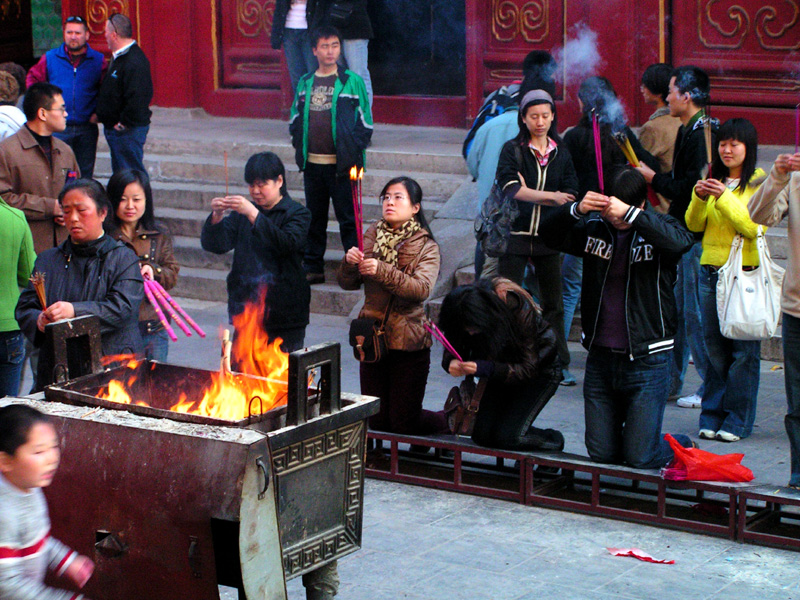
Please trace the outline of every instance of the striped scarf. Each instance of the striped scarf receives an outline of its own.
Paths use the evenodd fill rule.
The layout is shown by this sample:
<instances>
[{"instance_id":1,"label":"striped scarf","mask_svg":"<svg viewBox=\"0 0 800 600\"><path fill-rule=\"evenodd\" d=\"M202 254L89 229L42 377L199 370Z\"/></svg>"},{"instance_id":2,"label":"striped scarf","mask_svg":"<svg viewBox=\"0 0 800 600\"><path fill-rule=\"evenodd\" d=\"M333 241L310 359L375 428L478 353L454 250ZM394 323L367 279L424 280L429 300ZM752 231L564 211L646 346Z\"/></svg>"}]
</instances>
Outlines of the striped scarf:
<instances>
[{"instance_id":1,"label":"striped scarf","mask_svg":"<svg viewBox=\"0 0 800 600\"><path fill-rule=\"evenodd\" d=\"M398 228L394 229L383 219L378 222L374 253L380 260L396 267L398 266L398 254L396 247L399 243L409 238L422 228L419 223L414 217L408 221Z\"/></svg>"}]
</instances>

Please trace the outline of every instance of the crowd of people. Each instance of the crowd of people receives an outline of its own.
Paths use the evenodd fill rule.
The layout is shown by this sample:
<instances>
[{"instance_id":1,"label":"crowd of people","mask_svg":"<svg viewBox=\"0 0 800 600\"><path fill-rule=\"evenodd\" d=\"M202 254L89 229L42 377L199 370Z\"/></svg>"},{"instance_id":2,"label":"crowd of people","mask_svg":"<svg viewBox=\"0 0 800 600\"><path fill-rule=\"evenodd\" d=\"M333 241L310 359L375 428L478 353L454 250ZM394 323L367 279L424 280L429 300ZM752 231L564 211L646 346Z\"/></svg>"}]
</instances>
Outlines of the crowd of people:
<instances>
[{"instance_id":1,"label":"crowd of people","mask_svg":"<svg viewBox=\"0 0 800 600\"><path fill-rule=\"evenodd\" d=\"M800 488L800 231L800 154L779 156L768 175L756 167L758 146L756 128L743 117L720 124L706 111L711 92L708 75L696 67L655 64L644 71L640 91L655 111L640 128L629 128L610 80L597 75L585 79L577 92L581 118L561 136L557 124L553 58L544 51L530 52L502 114L484 116L465 147L468 166L477 181L481 202L495 192L514 208L501 252L476 248L476 283L453 289L444 299L437 325L449 342L441 366L454 378L478 378L482 384L471 438L480 445L505 449L562 450L563 434L533 424L560 385L575 385L567 340L577 306L581 307L582 343L588 352L584 382L586 449L592 460L641 468L663 468L674 456L662 435L663 414L670 396L682 407L699 408L697 437L733 443L751 435L757 407L760 343L723 337L717 313L717 280L737 235L743 236L743 269L758 269L757 238L788 216L790 249L782 302L791 468L789 486ZM352 10L321 0L278 0L272 31L273 48L283 46L295 94L288 126L305 189L305 206L289 197L284 164L271 151L251 155L243 172L250 194L214 197L200 237L203 249L220 254L234 251L227 283L230 321L254 301L264 303L264 329L288 353L304 347L312 286L325 281L326 224L332 200L345 253L336 275L342 289L365 289L359 320L373 322L375 352L365 352L363 335L357 342L362 393L381 398L380 412L369 423L374 430L423 435L450 432L446 413L422 409L431 362L432 328L424 311L440 272L441 251L423 211L423 189L405 175L388 180L379 195L382 216L362 233L351 196L350 171L363 169L373 130L366 52L371 30L364 0L348 3ZM152 86L147 58L133 39L130 19L114 13L104 28L112 61L88 46L89 32L83 17L69 17L64 24L64 44L49 52L27 73L26 82L0 70L0 131L13 131L0 144L0 261L0 396L18 394L24 358L30 357L36 392L55 379L47 325L87 314L99 318L103 355L133 353L164 362L169 354L164 325L144 298L144 279L172 289L180 273L169 231L156 220L153 193L142 158L149 126ZM58 462L57 437L48 417L18 408L4 409L0 421L0 497L47 516L38 488L49 484ZM91 573L90 565L50 538L17 586L39 586L47 561L61 556L64 573L78 584ZM339 585L335 562L303 577L309 598L333 598ZM105 187L93 178L99 122L111 151L113 174ZM681 394L690 354L703 382L699 390ZM0 547L19 527L0 518ZM44 303L28 277L43 274L46 284ZM36 451L48 455L33 469L26 457ZM697 446L687 434L672 435L683 447ZM22 90L22 120L11 110ZM638 161L634 165L619 140L627 140ZM0 592L11 576L0 563Z\"/></svg>"}]
</instances>

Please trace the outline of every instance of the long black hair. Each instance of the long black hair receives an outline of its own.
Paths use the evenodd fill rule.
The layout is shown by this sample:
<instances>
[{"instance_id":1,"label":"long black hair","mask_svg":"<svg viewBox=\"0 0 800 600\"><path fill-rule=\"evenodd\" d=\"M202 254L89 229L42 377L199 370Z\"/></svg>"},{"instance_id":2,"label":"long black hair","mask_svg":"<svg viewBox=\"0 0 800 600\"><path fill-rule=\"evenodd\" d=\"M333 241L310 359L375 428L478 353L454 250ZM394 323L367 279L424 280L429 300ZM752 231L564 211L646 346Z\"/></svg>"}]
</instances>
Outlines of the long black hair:
<instances>
[{"instance_id":1,"label":"long black hair","mask_svg":"<svg viewBox=\"0 0 800 600\"><path fill-rule=\"evenodd\" d=\"M417 181L407 176L398 176L388 181L381 191L379 197L381 201L390 186L397 184L403 185L407 192L412 205L420 205L419 211L415 214L415 218L421 227L428 231L432 239L434 237L424 213L423 207L421 205L423 194L421 187Z\"/></svg>"},{"instance_id":2,"label":"long black hair","mask_svg":"<svg viewBox=\"0 0 800 600\"><path fill-rule=\"evenodd\" d=\"M494 291L493 279L480 279L473 284L456 287L444 298L439 315L439 327L457 350L467 349L491 359L506 359L510 357L519 356L525 351L516 318L511 309Z\"/></svg>"},{"instance_id":3,"label":"long black hair","mask_svg":"<svg viewBox=\"0 0 800 600\"><path fill-rule=\"evenodd\" d=\"M121 222L117 214L117 210L122 200L122 197L128 185L132 183L138 183L143 189L145 197L145 207L144 212L139 222L145 230L159 230L156 224L154 214L154 204L152 192L148 175L143 171L132 169L124 169L113 174L108 183L107 189L112 208L110 212L111 221L115 226L119 227Z\"/></svg>"},{"instance_id":4,"label":"long black hair","mask_svg":"<svg viewBox=\"0 0 800 600\"><path fill-rule=\"evenodd\" d=\"M726 140L735 140L744 143L746 153L742 168L740 182L736 189L744 191L750 182L757 167L758 138L755 126L748 120L744 118L731 118L721 125L717 133L718 144ZM719 154L719 146L716 147L712 163L712 175L721 182L730 175L729 169L724 164Z\"/></svg>"}]
</instances>

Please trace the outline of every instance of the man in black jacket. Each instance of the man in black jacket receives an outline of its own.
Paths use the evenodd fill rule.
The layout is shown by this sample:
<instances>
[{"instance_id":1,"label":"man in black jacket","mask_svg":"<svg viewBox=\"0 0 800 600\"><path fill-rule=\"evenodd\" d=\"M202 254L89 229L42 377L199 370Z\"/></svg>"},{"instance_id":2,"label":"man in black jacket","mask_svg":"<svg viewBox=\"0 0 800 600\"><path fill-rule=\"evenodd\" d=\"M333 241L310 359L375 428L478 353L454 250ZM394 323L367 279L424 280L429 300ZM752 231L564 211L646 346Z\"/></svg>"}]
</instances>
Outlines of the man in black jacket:
<instances>
[{"instance_id":1,"label":"man in black jacket","mask_svg":"<svg viewBox=\"0 0 800 600\"><path fill-rule=\"evenodd\" d=\"M149 129L151 114L149 106L153 96L153 88L149 61L134 39L131 21L125 15L114 13L109 18L105 27L105 37L114 58L102 83L97 102L97 117L104 126L104 133L110 149L113 171L130 168L146 172L143 161L143 149Z\"/></svg>"},{"instance_id":2,"label":"man in black jacket","mask_svg":"<svg viewBox=\"0 0 800 600\"><path fill-rule=\"evenodd\" d=\"M682 125L678 131L673 158L673 167L671 173L657 174L643 163L638 169L652 185L653 189L670 201L669 214L677 219L685 226L685 212L691 200L693 188L699 179L703 178L709 162L706 144L706 128L711 127L711 149L716 148L716 133L718 121L709 118L705 109L709 100L710 88L709 77L703 70L693 66L683 66L674 70L671 77L667 99L671 115L680 118ZM675 291L679 317L681 324L676 335L670 396L676 396L680 394L689 360L690 350L699 376L705 381L709 366L704 342L702 336L702 324L700 318L698 280L700 269L701 244L698 240L681 260ZM687 408L700 408L705 386L701 385L696 393L678 399L678 405Z\"/></svg>"},{"instance_id":3,"label":"man in black jacket","mask_svg":"<svg viewBox=\"0 0 800 600\"><path fill-rule=\"evenodd\" d=\"M584 259L581 305L583 331L582 343L588 350L584 388L587 450L594 461L609 463L621 463L638 468L660 468L674 457L670 447L662 438L661 427L667 398L673 340L677 324L673 287L679 258L693 244L693 235L674 218L657 213L648 205L646 181L637 171L626 169L615 178L611 197L589 191L579 203L569 203L551 210L539 235L553 247ZM684 446L692 444L687 436L675 435L676 439Z\"/></svg>"}]
</instances>

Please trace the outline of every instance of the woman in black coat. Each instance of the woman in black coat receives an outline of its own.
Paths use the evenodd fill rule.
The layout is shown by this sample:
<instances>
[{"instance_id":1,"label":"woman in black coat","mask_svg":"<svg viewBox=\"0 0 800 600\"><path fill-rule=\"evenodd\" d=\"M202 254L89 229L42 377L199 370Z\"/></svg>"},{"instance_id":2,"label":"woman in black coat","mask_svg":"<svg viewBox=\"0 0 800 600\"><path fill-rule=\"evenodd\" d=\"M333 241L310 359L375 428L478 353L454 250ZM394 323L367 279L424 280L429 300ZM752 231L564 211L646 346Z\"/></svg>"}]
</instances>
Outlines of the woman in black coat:
<instances>
[{"instance_id":1,"label":"woman in black coat","mask_svg":"<svg viewBox=\"0 0 800 600\"><path fill-rule=\"evenodd\" d=\"M70 237L57 247L49 249L38 256L33 272L44 274L47 305L44 311L31 284L21 293L16 309L16 317L21 329L37 348L46 344L44 332L46 325L65 319L95 314L100 320L102 352L104 356L142 352L142 344L138 324L139 308L144 295L143 283L137 255L122 243L104 234L103 223L110 206L106 193L101 184L93 180L80 179L67 184L58 197ZM54 381L52 349L44 347L39 359L34 390L39 391Z\"/></svg>"}]
</instances>

